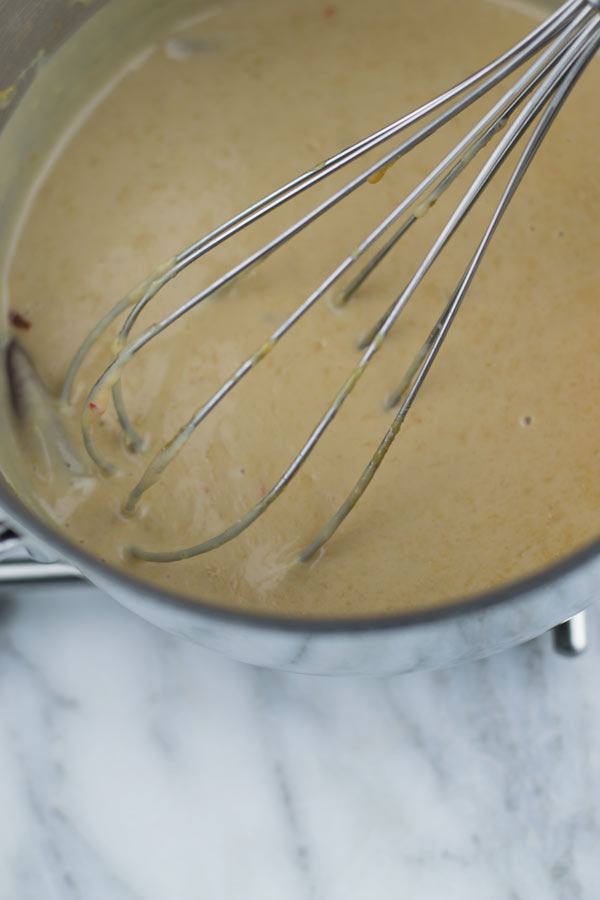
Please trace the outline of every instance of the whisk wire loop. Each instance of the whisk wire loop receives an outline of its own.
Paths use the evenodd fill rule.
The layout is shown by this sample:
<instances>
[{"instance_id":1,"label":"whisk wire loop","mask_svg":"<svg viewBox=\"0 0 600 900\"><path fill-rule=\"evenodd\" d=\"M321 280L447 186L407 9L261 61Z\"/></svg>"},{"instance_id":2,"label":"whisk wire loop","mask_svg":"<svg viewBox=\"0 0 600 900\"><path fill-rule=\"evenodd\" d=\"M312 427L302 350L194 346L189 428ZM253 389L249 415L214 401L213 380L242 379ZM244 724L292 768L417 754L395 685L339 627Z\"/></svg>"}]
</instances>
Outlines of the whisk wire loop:
<instances>
[{"instance_id":1,"label":"whisk wire loop","mask_svg":"<svg viewBox=\"0 0 600 900\"><path fill-rule=\"evenodd\" d=\"M165 562L197 555L211 550L236 537L259 517L280 494L304 462L361 376L421 280L508 155L543 108L548 104L521 156L486 231L453 296L425 345L425 351L407 396L383 439L360 478L335 515L315 539L300 555L301 560L310 559L334 533L361 497L391 446L445 338L499 222L532 160L538 147L571 89L600 43L600 28L595 20L586 26L538 88L472 184L413 277L388 314L357 366L292 464L269 493L240 519L220 534L193 547L172 552L152 553L133 546L129 551L135 556L148 560Z\"/></svg>"},{"instance_id":2,"label":"whisk wire loop","mask_svg":"<svg viewBox=\"0 0 600 900\"><path fill-rule=\"evenodd\" d=\"M127 415L121 388L122 371L135 355L172 324L266 258L369 180L375 180L397 161L526 63L531 63L491 108L397 206L346 256L254 353L250 355L154 456L123 505L124 512L132 516L141 497L159 478L205 418L277 345L290 330L379 240L386 240L337 297L337 303L345 304L408 230L421 220L444 192L498 134L499 140L403 290L360 342L360 359L291 463L264 497L221 533L185 549L157 552L130 546L132 556L162 563L193 557L219 547L241 534L279 497L306 460L347 399L420 284L493 177L529 129L533 128L480 242L448 302L398 386L388 398L387 408L398 407L395 417L356 484L321 532L300 554L302 561L311 558L328 540L360 499L395 439L439 351L497 227L540 144L573 87L600 44L599 0L570 0L505 53L469 77L412 112L345 149L257 201L166 262L117 303L90 332L73 359L62 390L62 401L69 402L78 369L92 346L120 315L127 314L113 345L113 357L88 394L82 413L82 435L89 456L107 473L116 469L100 452L92 435L95 419L106 410L111 394L121 428L133 449L140 450L144 443ZM231 268L176 309L131 340L131 332L143 310L169 281L202 256L309 188L415 124L417 130L264 245Z\"/></svg>"}]
</instances>

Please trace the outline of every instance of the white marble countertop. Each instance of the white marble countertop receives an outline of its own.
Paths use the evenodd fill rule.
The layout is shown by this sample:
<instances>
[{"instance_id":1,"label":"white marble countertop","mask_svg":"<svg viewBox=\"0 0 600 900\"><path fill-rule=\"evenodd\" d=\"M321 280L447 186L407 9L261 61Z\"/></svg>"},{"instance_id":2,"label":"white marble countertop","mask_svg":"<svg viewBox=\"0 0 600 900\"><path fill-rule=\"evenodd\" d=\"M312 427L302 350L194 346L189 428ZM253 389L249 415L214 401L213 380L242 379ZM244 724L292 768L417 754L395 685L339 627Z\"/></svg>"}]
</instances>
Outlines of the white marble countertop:
<instances>
[{"instance_id":1,"label":"white marble countertop","mask_svg":"<svg viewBox=\"0 0 600 900\"><path fill-rule=\"evenodd\" d=\"M451 670L376 680L330 680L259 670L228 661L158 631L91 589L63 588L44 594L18 594L0 602L0 900L322 900L388 900L598 900L600 835L600 616L591 617L591 648L577 660L555 656L548 637L490 659Z\"/></svg>"}]
</instances>

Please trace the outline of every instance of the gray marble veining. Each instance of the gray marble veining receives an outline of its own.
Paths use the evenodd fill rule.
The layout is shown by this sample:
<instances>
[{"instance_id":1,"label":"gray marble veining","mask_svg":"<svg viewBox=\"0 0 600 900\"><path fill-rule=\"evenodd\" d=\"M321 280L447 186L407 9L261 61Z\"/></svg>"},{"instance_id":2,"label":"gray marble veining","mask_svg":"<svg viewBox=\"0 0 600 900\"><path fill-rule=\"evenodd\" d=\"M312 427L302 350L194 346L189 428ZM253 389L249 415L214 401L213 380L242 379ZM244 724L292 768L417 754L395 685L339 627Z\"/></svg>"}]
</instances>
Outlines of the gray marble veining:
<instances>
[{"instance_id":1,"label":"gray marble veining","mask_svg":"<svg viewBox=\"0 0 600 900\"><path fill-rule=\"evenodd\" d=\"M549 636L491 658L444 671L380 679L324 679L261 670L228 661L156 630L92 590L76 587L0 599L0 900L251 900L343 900L408 897L412 900L597 900L600 836L600 616L591 614L591 650L572 661L553 654Z\"/></svg>"}]
</instances>

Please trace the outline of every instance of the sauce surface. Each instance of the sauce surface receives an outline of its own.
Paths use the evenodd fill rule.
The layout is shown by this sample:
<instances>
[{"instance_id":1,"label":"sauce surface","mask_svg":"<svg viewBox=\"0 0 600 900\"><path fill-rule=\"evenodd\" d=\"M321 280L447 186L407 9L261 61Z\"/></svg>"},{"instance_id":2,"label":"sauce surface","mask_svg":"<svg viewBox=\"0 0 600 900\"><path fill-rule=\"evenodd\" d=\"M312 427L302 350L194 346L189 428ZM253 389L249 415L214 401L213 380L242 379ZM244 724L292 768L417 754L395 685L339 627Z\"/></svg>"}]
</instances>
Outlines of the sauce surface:
<instances>
[{"instance_id":1,"label":"sauce surface","mask_svg":"<svg viewBox=\"0 0 600 900\"><path fill-rule=\"evenodd\" d=\"M379 183L366 185L225 293L195 309L137 355L123 376L123 393L132 420L148 442L147 453L129 453L110 410L93 432L101 451L118 466L116 476L104 476L91 463L82 477L66 477L47 447L49 435L19 424L27 480L46 514L89 551L167 589L225 605L296 615L360 615L432 607L530 574L597 536L600 523L596 397L600 380L598 271L595 259L600 191L597 157L600 122L597 66L592 64L569 100L505 216L440 355L390 452L361 501L323 551L309 563L297 564L294 556L317 534L353 486L394 417L383 405L449 298L497 202L506 174L494 182L414 297L313 454L281 498L238 539L204 556L172 564L142 563L122 551L130 543L155 551L187 547L222 530L263 497L286 469L361 356L355 344L398 296L476 171L470 168L427 216L404 238L342 311L324 297L207 419L129 519L121 514L121 504L156 451L453 145L493 102L486 99L388 171ZM533 26L524 11L477 0L410 2L346 0L332 4L314 0L259 0L222 7L160 35L144 63L128 73L87 119L58 158L34 199L8 273L4 307L32 324L14 331L52 391L58 393L72 355L94 322L154 267L279 184L418 105L499 54ZM190 267L164 290L140 318L135 335L189 298L360 170L350 167ZM93 349L77 378L71 408L62 413L69 437L84 460L78 417L88 391L109 361L114 329Z\"/></svg>"}]
</instances>

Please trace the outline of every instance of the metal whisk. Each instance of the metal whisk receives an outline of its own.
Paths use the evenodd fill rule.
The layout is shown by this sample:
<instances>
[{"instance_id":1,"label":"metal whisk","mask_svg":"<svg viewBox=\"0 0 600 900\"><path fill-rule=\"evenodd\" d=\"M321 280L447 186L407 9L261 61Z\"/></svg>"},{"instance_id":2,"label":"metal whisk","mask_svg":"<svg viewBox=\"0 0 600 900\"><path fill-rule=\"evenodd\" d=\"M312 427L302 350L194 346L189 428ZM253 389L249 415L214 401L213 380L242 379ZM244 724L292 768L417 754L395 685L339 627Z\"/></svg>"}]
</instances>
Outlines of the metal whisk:
<instances>
[{"instance_id":1,"label":"metal whisk","mask_svg":"<svg viewBox=\"0 0 600 900\"><path fill-rule=\"evenodd\" d=\"M510 50L468 78L416 110L344 150L247 208L175 257L165 262L107 313L87 337L71 363L62 392L62 400L68 403L78 368L92 345L120 314L129 311L113 345L113 359L89 393L82 412L83 439L91 459L109 474L115 467L102 457L93 439L93 423L106 410L111 392L118 419L130 445L139 451L143 444L127 415L119 383L124 369L132 357L174 322L276 250L367 181L377 181L391 165L525 63L534 60L489 111L389 215L315 289L254 353L246 359L220 388L156 454L124 503L124 512L132 515L142 494L154 484L200 424L250 370L269 354L283 337L316 302L390 230L392 234L339 296L343 304L409 228L427 212L450 184L498 132L505 131L404 289L362 341L360 360L293 461L266 495L226 530L189 548L154 553L137 547L128 548L135 557L156 562L175 561L204 553L230 541L247 528L276 500L302 466L379 349L426 273L513 148L531 130L498 204L476 250L446 306L391 399L396 415L357 483L324 528L299 556L307 561L330 538L363 494L394 440L446 336L500 220L548 130L579 77L600 46L600 0L569 0ZM167 316L130 341L130 333L141 312L163 286L193 262L290 199L435 112L436 116L300 219Z\"/></svg>"}]
</instances>

